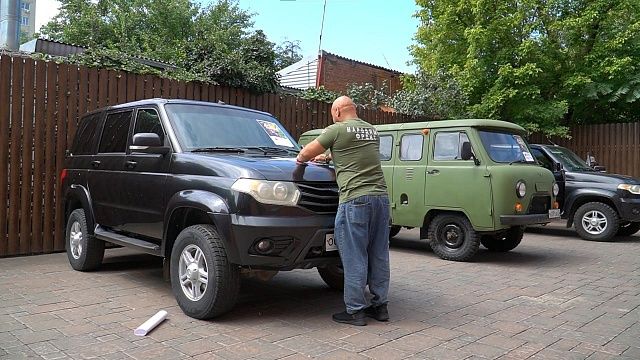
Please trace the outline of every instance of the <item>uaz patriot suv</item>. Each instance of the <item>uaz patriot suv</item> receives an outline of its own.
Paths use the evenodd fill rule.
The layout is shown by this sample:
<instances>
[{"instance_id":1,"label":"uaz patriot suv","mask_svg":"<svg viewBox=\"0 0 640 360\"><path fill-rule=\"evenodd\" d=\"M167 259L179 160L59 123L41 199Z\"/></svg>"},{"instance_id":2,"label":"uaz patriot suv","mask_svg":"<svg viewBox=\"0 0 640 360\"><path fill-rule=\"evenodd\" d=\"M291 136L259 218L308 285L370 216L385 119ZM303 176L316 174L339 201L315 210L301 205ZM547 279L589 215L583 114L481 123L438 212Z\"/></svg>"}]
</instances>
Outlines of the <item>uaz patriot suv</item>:
<instances>
[{"instance_id":1,"label":"uaz patriot suv","mask_svg":"<svg viewBox=\"0 0 640 360\"><path fill-rule=\"evenodd\" d=\"M333 169L322 165L297 165L294 159L299 147L277 120L269 114L233 106L194 101L153 99L113 106L87 114L82 118L72 147L67 154L66 165L61 175L65 205L67 255L72 267L81 271L95 270L102 262L106 242L134 248L166 259L173 292L181 309L191 317L202 319L215 317L231 309L236 302L241 274L246 273L268 278L280 270L317 267L322 278L331 288L342 289L343 280L339 256L333 240L333 225L338 203L338 191Z\"/></svg>"}]
</instances>

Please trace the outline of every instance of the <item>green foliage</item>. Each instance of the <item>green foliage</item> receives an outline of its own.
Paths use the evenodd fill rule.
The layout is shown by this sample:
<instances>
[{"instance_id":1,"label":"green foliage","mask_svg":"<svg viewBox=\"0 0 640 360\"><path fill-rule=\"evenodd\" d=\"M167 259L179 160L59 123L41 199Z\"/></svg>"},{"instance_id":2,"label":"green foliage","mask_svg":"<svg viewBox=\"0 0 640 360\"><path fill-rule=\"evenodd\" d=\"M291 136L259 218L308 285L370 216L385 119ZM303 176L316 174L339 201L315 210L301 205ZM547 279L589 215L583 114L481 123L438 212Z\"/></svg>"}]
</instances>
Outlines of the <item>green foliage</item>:
<instances>
[{"instance_id":1,"label":"green foliage","mask_svg":"<svg viewBox=\"0 0 640 360\"><path fill-rule=\"evenodd\" d=\"M466 113L467 97L457 81L447 74L441 71L437 71L433 76L424 72L419 72L415 75L407 76L403 79L403 89L397 92L394 96L390 98L388 104L400 113L417 116L423 116L452 119L466 117Z\"/></svg>"},{"instance_id":2,"label":"green foliage","mask_svg":"<svg viewBox=\"0 0 640 360\"><path fill-rule=\"evenodd\" d=\"M355 103L370 109L376 109L383 105L387 105L389 102L389 96L382 90L388 87L386 80L379 89L370 83L357 84L359 83L349 84L347 87L346 95L350 97Z\"/></svg>"},{"instance_id":3,"label":"green foliage","mask_svg":"<svg viewBox=\"0 0 640 360\"><path fill-rule=\"evenodd\" d=\"M337 92L331 91L324 88L324 86L320 86L319 88L308 88L297 94L297 96L301 98L307 100L311 100L331 103L338 97L342 95Z\"/></svg>"},{"instance_id":4,"label":"green foliage","mask_svg":"<svg viewBox=\"0 0 640 360\"><path fill-rule=\"evenodd\" d=\"M204 8L189 0L61 0L60 13L41 30L44 35L54 40L87 46L94 50L89 54L73 58L73 62L147 73L152 70L137 65L130 59L140 56L168 62L177 66L177 70L163 76L248 88L257 92L273 91L278 85L276 59L273 43L269 42L263 32L252 30L251 14L240 8L235 0L218 0Z\"/></svg>"},{"instance_id":5,"label":"green foliage","mask_svg":"<svg viewBox=\"0 0 640 360\"><path fill-rule=\"evenodd\" d=\"M417 0L420 10L417 15L422 22L416 37L418 43L412 50L416 62L423 71L432 74L442 70L451 74L462 86L469 99L469 110L473 116L497 118L516 122L531 129L537 128L548 134L562 134L566 132L565 124L572 122L608 122L638 120L640 113L638 83L629 79L640 73L640 4L637 0L437 0Z\"/></svg>"},{"instance_id":6,"label":"green foliage","mask_svg":"<svg viewBox=\"0 0 640 360\"><path fill-rule=\"evenodd\" d=\"M275 48L276 56L276 66L278 69L282 69L295 63L302 59L302 55L300 53L301 49L299 40L293 41L286 40Z\"/></svg>"}]
</instances>

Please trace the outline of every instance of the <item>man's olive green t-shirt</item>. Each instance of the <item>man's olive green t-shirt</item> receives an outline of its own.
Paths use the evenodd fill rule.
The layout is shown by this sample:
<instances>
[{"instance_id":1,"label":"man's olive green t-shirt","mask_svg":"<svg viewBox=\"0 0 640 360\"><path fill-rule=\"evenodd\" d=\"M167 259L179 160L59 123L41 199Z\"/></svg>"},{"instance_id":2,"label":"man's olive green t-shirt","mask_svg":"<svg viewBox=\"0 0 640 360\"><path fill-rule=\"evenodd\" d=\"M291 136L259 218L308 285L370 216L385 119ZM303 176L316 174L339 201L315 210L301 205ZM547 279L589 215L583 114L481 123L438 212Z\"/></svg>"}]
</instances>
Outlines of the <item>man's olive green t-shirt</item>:
<instances>
[{"instance_id":1,"label":"man's olive green t-shirt","mask_svg":"<svg viewBox=\"0 0 640 360\"><path fill-rule=\"evenodd\" d=\"M388 194L379 157L379 139L377 130L370 124L360 119L350 119L333 124L324 129L322 133L317 139L325 149L330 149L337 177L337 181L340 191L339 202L343 203L364 195L373 195Z\"/></svg>"}]
</instances>

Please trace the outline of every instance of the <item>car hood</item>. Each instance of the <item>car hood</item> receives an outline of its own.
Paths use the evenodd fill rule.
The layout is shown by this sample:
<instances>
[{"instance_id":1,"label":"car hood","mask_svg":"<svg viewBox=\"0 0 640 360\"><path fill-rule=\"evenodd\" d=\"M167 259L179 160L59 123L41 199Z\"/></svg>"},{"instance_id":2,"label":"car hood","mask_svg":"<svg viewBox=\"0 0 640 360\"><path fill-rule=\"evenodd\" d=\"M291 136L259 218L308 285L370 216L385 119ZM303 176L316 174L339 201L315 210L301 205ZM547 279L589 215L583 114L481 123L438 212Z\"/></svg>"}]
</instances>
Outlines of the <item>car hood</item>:
<instances>
[{"instance_id":1,"label":"car hood","mask_svg":"<svg viewBox=\"0 0 640 360\"><path fill-rule=\"evenodd\" d=\"M575 181L584 182L598 183L617 184L623 183L630 184L640 184L640 180L632 177L618 174L603 173L597 172L571 172L567 171L566 176L567 180L571 180Z\"/></svg>"},{"instance_id":2,"label":"car hood","mask_svg":"<svg viewBox=\"0 0 640 360\"><path fill-rule=\"evenodd\" d=\"M276 181L315 182L336 181L335 172L332 166L310 163L303 165L297 164L294 157L223 154L197 153L184 153L177 155L174 162L176 165L175 172L180 173L199 175L221 176L235 178L251 178L271 180Z\"/></svg>"}]
</instances>

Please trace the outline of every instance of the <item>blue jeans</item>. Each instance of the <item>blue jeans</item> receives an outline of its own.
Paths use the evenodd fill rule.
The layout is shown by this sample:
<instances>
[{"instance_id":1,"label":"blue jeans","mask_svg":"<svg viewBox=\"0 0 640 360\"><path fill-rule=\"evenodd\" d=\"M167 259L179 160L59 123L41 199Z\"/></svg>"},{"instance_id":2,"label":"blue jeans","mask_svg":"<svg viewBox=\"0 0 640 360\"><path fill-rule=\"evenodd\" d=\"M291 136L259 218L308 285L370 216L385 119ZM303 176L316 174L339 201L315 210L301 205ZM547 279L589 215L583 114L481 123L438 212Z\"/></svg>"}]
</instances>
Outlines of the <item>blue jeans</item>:
<instances>
[{"instance_id":1,"label":"blue jeans","mask_svg":"<svg viewBox=\"0 0 640 360\"><path fill-rule=\"evenodd\" d=\"M344 272L344 301L348 313L354 313L368 306L365 291L367 284L372 295L371 304L377 306L387 303L390 276L389 259L389 200L387 195L364 195L339 205L335 221L335 238L342 261Z\"/></svg>"}]
</instances>

